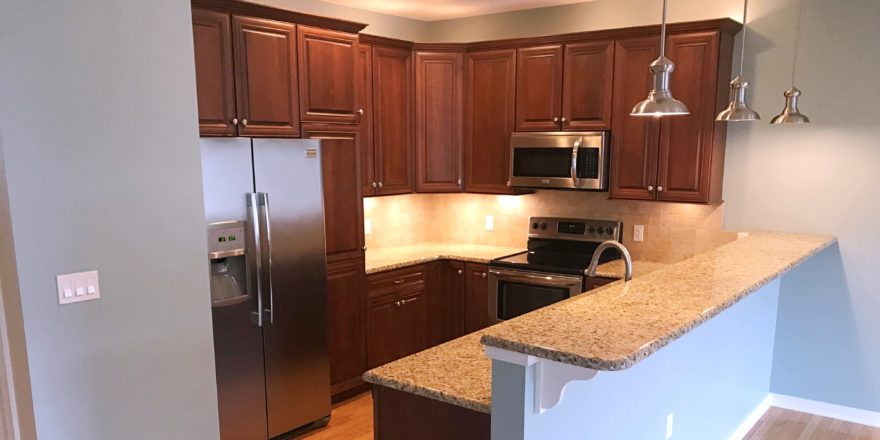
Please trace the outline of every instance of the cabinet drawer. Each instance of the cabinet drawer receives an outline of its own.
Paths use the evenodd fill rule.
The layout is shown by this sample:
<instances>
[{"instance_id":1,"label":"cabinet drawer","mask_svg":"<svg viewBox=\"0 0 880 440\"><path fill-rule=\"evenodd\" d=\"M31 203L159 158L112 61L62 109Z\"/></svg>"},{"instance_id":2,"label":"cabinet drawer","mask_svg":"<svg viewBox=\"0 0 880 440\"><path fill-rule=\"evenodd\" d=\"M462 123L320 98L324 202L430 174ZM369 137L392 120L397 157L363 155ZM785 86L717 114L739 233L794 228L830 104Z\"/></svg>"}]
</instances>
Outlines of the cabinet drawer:
<instances>
[{"instance_id":1,"label":"cabinet drawer","mask_svg":"<svg viewBox=\"0 0 880 440\"><path fill-rule=\"evenodd\" d=\"M425 278L426 268L424 264L415 266L368 275L369 296L373 297L391 292L396 292L414 287L422 288L425 283Z\"/></svg>"}]
</instances>

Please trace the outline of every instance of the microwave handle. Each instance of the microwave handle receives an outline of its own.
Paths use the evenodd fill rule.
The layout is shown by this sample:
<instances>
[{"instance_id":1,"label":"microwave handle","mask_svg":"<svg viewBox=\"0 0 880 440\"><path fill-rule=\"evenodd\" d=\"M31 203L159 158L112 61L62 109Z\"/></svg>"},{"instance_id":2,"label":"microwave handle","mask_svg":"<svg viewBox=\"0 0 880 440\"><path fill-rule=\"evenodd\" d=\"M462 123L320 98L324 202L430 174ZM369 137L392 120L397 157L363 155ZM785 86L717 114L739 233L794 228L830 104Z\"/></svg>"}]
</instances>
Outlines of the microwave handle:
<instances>
[{"instance_id":1,"label":"microwave handle","mask_svg":"<svg viewBox=\"0 0 880 440\"><path fill-rule=\"evenodd\" d=\"M571 172L571 178L577 188L577 183L578 179L577 174L577 164L578 152L581 145L580 139L575 141L573 145L572 151Z\"/></svg>"}]
</instances>

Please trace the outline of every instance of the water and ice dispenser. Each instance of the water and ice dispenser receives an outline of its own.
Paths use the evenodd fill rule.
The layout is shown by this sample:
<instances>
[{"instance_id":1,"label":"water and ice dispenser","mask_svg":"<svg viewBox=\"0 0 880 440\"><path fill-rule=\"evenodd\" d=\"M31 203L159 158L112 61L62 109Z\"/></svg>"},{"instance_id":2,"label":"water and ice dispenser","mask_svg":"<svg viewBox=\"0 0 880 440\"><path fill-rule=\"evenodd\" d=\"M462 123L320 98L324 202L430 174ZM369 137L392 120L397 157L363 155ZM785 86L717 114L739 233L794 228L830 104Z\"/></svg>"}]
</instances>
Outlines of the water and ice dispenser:
<instances>
[{"instance_id":1,"label":"water and ice dispenser","mask_svg":"<svg viewBox=\"0 0 880 440\"><path fill-rule=\"evenodd\" d=\"M247 258L246 221L228 221L208 224L208 255L210 262L210 284L212 307L220 307L237 304L249 300Z\"/></svg>"}]
</instances>

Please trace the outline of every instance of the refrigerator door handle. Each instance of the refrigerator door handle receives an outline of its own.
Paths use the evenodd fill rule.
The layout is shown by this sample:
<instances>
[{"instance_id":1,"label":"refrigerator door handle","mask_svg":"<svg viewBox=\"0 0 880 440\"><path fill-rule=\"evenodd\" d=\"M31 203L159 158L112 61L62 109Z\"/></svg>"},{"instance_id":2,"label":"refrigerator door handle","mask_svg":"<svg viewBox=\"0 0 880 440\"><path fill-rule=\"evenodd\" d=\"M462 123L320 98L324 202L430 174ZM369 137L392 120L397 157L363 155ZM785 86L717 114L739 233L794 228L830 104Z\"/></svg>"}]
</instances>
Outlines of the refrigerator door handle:
<instances>
[{"instance_id":1,"label":"refrigerator door handle","mask_svg":"<svg viewBox=\"0 0 880 440\"><path fill-rule=\"evenodd\" d=\"M274 325L274 297L272 277L272 239L270 223L269 193L259 193L259 202L262 209L263 219L265 223L266 246L267 262L267 271L268 285L269 301L268 308L264 310L269 313L269 323Z\"/></svg>"},{"instance_id":2,"label":"refrigerator door handle","mask_svg":"<svg viewBox=\"0 0 880 440\"><path fill-rule=\"evenodd\" d=\"M261 243L262 239L261 235L258 193L247 193L247 200L248 224L250 224L253 241L253 257L254 265L252 273L254 274L255 280L248 282L249 287L254 284L256 285L256 293L257 311L250 314L256 316L255 322L258 327L263 327L263 315L262 274L262 256Z\"/></svg>"}]
</instances>

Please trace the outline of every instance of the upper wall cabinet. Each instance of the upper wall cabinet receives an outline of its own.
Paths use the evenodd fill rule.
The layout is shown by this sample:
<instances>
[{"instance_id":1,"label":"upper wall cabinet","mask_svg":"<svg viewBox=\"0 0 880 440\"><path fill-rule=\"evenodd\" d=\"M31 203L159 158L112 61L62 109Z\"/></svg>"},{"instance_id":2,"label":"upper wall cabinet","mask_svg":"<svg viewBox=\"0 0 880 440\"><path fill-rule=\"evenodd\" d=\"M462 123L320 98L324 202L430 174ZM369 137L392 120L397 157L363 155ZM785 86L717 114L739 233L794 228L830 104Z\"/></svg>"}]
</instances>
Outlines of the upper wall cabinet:
<instances>
[{"instance_id":1,"label":"upper wall cabinet","mask_svg":"<svg viewBox=\"0 0 880 440\"><path fill-rule=\"evenodd\" d=\"M454 52L415 52L415 126L416 148L416 192L457 192L463 190L462 114L463 110L463 54Z\"/></svg>"},{"instance_id":2,"label":"upper wall cabinet","mask_svg":"<svg viewBox=\"0 0 880 440\"><path fill-rule=\"evenodd\" d=\"M508 186L510 161L510 137L515 125L516 61L516 49L504 49L467 53L466 60L465 129L465 188L468 192L510 194L512 189Z\"/></svg>"},{"instance_id":3,"label":"upper wall cabinet","mask_svg":"<svg viewBox=\"0 0 880 440\"><path fill-rule=\"evenodd\" d=\"M200 133L206 136L252 136L297 137L299 133L299 121L295 24L241 16L193 8L193 27Z\"/></svg>"},{"instance_id":4,"label":"upper wall cabinet","mask_svg":"<svg viewBox=\"0 0 880 440\"><path fill-rule=\"evenodd\" d=\"M726 88L718 86L729 83L733 34L719 31L672 33L667 42L667 56L677 64L670 83L675 97L685 103L691 111L689 115L654 118L634 117L629 115L631 108L646 96L651 86L651 78L646 66L659 55L659 45L654 37L643 37L618 40L615 54L614 121L612 132L611 198L702 203L715 203L720 201L724 159L725 125L714 121L715 114L726 104Z\"/></svg>"},{"instance_id":5,"label":"upper wall cabinet","mask_svg":"<svg viewBox=\"0 0 880 440\"><path fill-rule=\"evenodd\" d=\"M353 124L359 122L359 102L356 85L357 35L305 26L299 26L297 31L299 50L300 113L302 122L321 122Z\"/></svg>"},{"instance_id":6,"label":"upper wall cabinet","mask_svg":"<svg viewBox=\"0 0 880 440\"><path fill-rule=\"evenodd\" d=\"M518 49L517 56L516 131L597 130L611 129L611 121L614 45L611 40L575 43L523 48Z\"/></svg>"},{"instance_id":7,"label":"upper wall cabinet","mask_svg":"<svg viewBox=\"0 0 880 440\"><path fill-rule=\"evenodd\" d=\"M358 107L363 110L360 121L360 133L361 141L360 158L361 182L362 194L366 196L374 195L376 187L373 141L373 116L374 112L373 105L372 45L360 43L357 50L358 54L356 68L357 75L356 80L357 94L359 101Z\"/></svg>"},{"instance_id":8,"label":"upper wall cabinet","mask_svg":"<svg viewBox=\"0 0 880 440\"><path fill-rule=\"evenodd\" d=\"M373 110L374 136L373 140L375 189L374 195L387 195L413 192L413 176L412 84L413 74L411 50L374 45L372 67L373 85Z\"/></svg>"}]
</instances>

